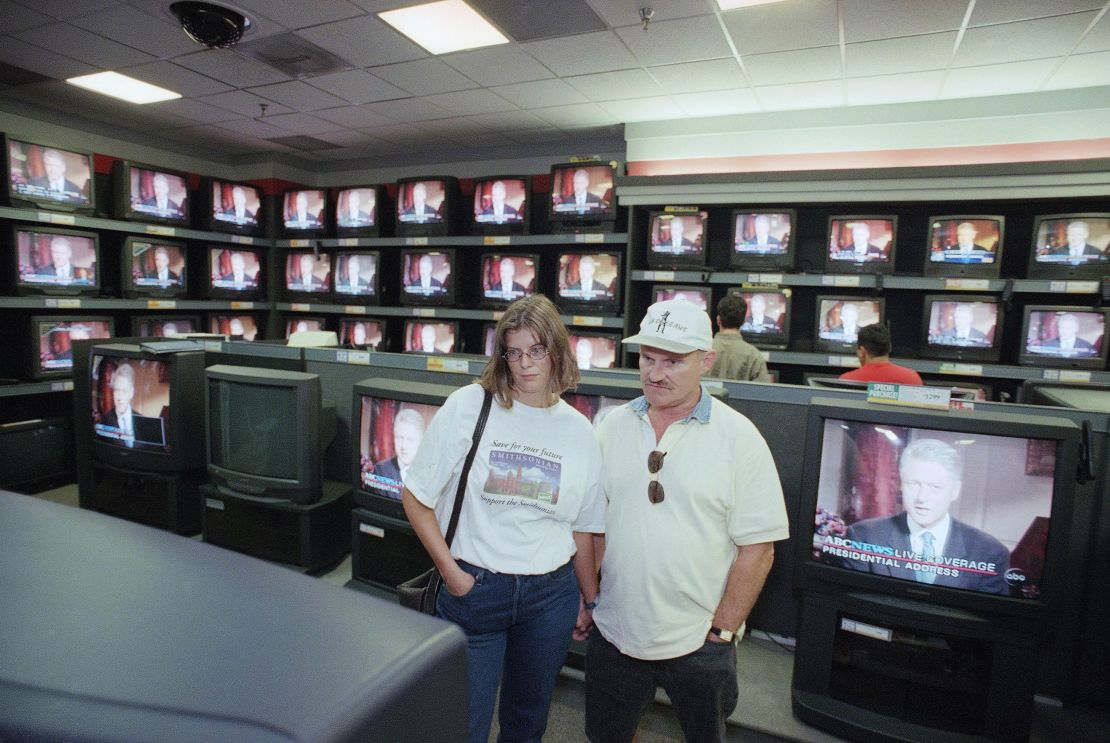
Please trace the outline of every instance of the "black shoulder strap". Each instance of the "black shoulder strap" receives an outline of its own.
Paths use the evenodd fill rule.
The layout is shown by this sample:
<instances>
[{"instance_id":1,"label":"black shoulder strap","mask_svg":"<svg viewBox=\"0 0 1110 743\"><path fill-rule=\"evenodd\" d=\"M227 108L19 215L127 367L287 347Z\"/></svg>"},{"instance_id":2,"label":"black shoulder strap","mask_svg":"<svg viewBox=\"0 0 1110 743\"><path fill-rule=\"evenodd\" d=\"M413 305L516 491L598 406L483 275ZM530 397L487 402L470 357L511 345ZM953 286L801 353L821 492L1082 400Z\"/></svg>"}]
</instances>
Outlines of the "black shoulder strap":
<instances>
[{"instance_id":1,"label":"black shoulder strap","mask_svg":"<svg viewBox=\"0 0 1110 743\"><path fill-rule=\"evenodd\" d=\"M464 463L448 528L445 538L446 543L449 548L457 528L469 474L480 440L482 436L491 406L492 396L489 390L485 391L482 405L472 438L472 444Z\"/></svg>"}]
</instances>

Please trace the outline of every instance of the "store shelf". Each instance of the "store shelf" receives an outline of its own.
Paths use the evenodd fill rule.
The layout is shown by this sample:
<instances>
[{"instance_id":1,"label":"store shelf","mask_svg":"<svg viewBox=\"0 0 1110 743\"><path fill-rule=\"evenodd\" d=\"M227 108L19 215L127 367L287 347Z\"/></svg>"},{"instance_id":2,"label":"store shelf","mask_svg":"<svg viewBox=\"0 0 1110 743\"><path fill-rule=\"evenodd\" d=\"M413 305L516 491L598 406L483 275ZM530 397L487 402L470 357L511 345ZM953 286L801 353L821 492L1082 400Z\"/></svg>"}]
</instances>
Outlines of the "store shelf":
<instances>
[{"instance_id":1,"label":"store shelf","mask_svg":"<svg viewBox=\"0 0 1110 743\"><path fill-rule=\"evenodd\" d=\"M49 297L0 297L0 308L23 309L51 309L142 310L197 310L260 311L269 310L272 306L267 302L219 301L178 299L128 299L77 297L71 298Z\"/></svg>"},{"instance_id":2,"label":"store shelf","mask_svg":"<svg viewBox=\"0 0 1110 743\"><path fill-rule=\"evenodd\" d=\"M157 225L56 212L0 207L0 218L23 222L32 222L84 229L104 230L134 234L192 240L262 246L270 246L274 242L267 238L251 237L171 226Z\"/></svg>"},{"instance_id":3,"label":"store shelf","mask_svg":"<svg viewBox=\"0 0 1110 743\"><path fill-rule=\"evenodd\" d=\"M73 388L73 379L66 378L42 382L32 382L9 385L0 385L0 398L24 396L60 392L71 392Z\"/></svg>"},{"instance_id":4,"label":"store shelf","mask_svg":"<svg viewBox=\"0 0 1110 743\"><path fill-rule=\"evenodd\" d=\"M448 307L410 307L347 305L297 303L276 303L275 308L279 311L321 314L378 317L401 317L434 318L449 320L473 320L496 322L503 314L503 310L489 310L463 309ZM567 325L591 327L614 328L620 329L624 327L623 319L619 317L610 317L579 315L562 315L562 320Z\"/></svg>"},{"instance_id":5,"label":"store shelf","mask_svg":"<svg viewBox=\"0 0 1110 743\"><path fill-rule=\"evenodd\" d=\"M436 354L398 353L333 349L305 348L304 354L305 361L317 361L417 371L432 371L465 374L479 377L490 359L483 356L468 354Z\"/></svg>"},{"instance_id":6,"label":"store shelf","mask_svg":"<svg viewBox=\"0 0 1110 743\"><path fill-rule=\"evenodd\" d=\"M579 234L555 234L488 236L405 237L359 238L314 238L277 240L274 244L279 248L309 248L318 246L322 248L363 247L457 247L537 246L552 245L581 246L596 244L613 244L626 245L629 235L622 233L583 233Z\"/></svg>"}]
</instances>

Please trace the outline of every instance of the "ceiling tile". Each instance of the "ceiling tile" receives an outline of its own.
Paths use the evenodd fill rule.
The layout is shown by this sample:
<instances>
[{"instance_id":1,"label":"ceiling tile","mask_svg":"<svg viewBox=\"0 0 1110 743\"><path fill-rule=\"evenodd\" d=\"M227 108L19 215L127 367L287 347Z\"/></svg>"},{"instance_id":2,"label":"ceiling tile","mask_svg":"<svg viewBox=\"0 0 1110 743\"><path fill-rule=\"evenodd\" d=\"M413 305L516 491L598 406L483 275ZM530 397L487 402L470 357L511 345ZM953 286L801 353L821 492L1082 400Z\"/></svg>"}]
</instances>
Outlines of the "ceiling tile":
<instances>
[{"instance_id":1,"label":"ceiling tile","mask_svg":"<svg viewBox=\"0 0 1110 743\"><path fill-rule=\"evenodd\" d=\"M843 82L839 81L823 81L795 84L760 87L755 89L755 93L764 110L771 112L776 111L836 107L844 104Z\"/></svg>"},{"instance_id":2,"label":"ceiling tile","mask_svg":"<svg viewBox=\"0 0 1110 743\"><path fill-rule=\"evenodd\" d=\"M351 70L307 79L305 82L315 87L337 96L351 103L359 104L390 99L408 97L408 93L364 70Z\"/></svg>"},{"instance_id":3,"label":"ceiling tile","mask_svg":"<svg viewBox=\"0 0 1110 743\"><path fill-rule=\"evenodd\" d=\"M728 57L732 57L732 50L716 16L708 15L669 21L653 22L645 32L641 27L621 28L616 32L642 65L658 65Z\"/></svg>"},{"instance_id":4,"label":"ceiling tile","mask_svg":"<svg viewBox=\"0 0 1110 743\"><path fill-rule=\"evenodd\" d=\"M491 131L487 127L483 126L472 120L457 117L455 118L428 121L413 125L421 130L437 136L449 139L455 139L465 137L471 138L477 135L487 134Z\"/></svg>"},{"instance_id":5,"label":"ceiling tile","mask_svg":"<svg viewBox=\"0 0 1110 743\"><path fill-rule=\"evenodd\" d=\"M305 113L292 113L290 114L281 114L265 117L265 121L270 124L299 134L314 135L340 130L344 128L340 125Z\"/></svg>"},{"instance_id":6,"label":"ceiling tile","mask_svg":"<svg viewBox=\"0 0 1110 743\"><path fill-rule=\"evenodd\" d=\"M166 12L156 16L129 6L118 6L112 8L72 18L71 23L88 31L105 37L163 59L196 51L198 46Z\"/></svg>"},{"instance_id":7,"label":"ceiling tile","mask_svg":"<svg viewBox=\"0 0 1110 743\"><path fill-rule=\"evenodd\" d=\"M39 74L58 79L62 79L101 71L100 69L60 54L49 53L40 48L11 37L7 37L0 41L0 60L8 64L27 69Z\"/></svg>"},{"instance_id":8,"label":"ceiling tile","mask_svg":"<svg viewBox=\"0 0 1110 743\"><path fill-rule=\"evenodd\" d=\"M587 0L588 3L603 20L612 27L640 25L640 9L646 5L643 0ZM715 0L652 0L650 6L654 12L652 19L652 25L672 19L712 13L718 8Z\"/></svg>"},{"instance_id":9,"label":"ceiling tile","mask_svg":"<svg viewBox=\"0 0 1110 743\"><path fill-rule=\"evenodd\" d=\"M251 15L255 12L262 14L290 29L296 29L363 15L366 10L343 0L333 0L306 2L302 0L237 0L238 4Z\"/></svg>"},{"instance_id":10,"label":"ceiling tile","mask_svg":"<svg viewBox=\"0 0 1110 743\"><path fill-rule=\"evenodd\" d=\"M968 7L969 0L929 0L925 2L918 0L884 0L881 9L877 9L874 0L841 0L841 13L844 25L845 41L849 43L958 30L961 26Z\"/></svg>"},{"instance_id":11,"label":"ceiling tile","mask_svg":"<svg viewBox=\"0 0 1110 743\"><path fill-rule=\"evenodd\" d=\"M616 123L619 119L595 103L586 103L577 105L559 106L535 109L532 113L549 124L562 129L601 125Z\"/></svg>"},{"instance_id":12,"label":"ceiling tile","mask_svg":"<svg viewBox=\"0 0 1110 743\"><path fill-rule=\"evenodd\" d=\"M299 80L294 80L287 82L251 88L250 91L269 100L278 102L291 109L302 111L309 111L340 106L347 102L342 99Z\"/></svg>"},{"instance_id":13,"label":"ceiling tile","mask_svg":"<svg viewBox=\"0 0 1110 743\"><path fill-rule=\"evenodd\" d=\"M562 76L586 74L641 66L615 34L609 31L603 31L553 39L550 39L523 44L522 48L557 74Z\"/></svg>"},{"instance_id":14,"label":"ceiling tile","mask_svg":"<svg viewBox=\"0 0 1110 743\"><path fill-rule=\"evenodd\" d=\"M273 68L239 54L230 49L209 49L175 58L173 62L226 83L234 87L241 88L280 82L289 79L286 75Z\"/></svg>"},{"instance_id":15,"label":"ceiling tile","mask_svg":"<svg viewBox=\"0 0 1110 743\"><path fill-rule=\"evenodd\" d=\"M483 126L500 131L519 131L543 128L549 126L546 122L529 112L518 110L480 114L466 117Z\"/></svg>"},{"instance_id":16,"label":"ceiling tile","mask_svg":"<svg viewBox=\"0 0 1110 743\"><path fill-rule=\"evenodd\" d=\"M950 32L846 44L845 49L845 77L876 76L946 68L955 46L957 32Z\"/></svg>"},{"instance_id":17,"label":"ceiling tile","mask_svg":"<svg viewBox=\"0 0 1110 743\"><path fill-rule=\"evenodd\" d=\"M167 88L187 97L206 95L232 90L230 86L212 78L195 72L168 61L160 61L126 68L119 71L137 79Z\"/></svg>"},{"instance_id":18,"label":"ceiling tile","mask_svg":"<svg viewBox=\"0 0 1110 743\"><path fill-rule=\"evenodd\" d=\"M234 112L196 100L185 98L154 104L160 108L178 116L195 121L207 123L216 123L232 121L242 117L242 115Z\"/></svg>"},{"instance_id":19,"label":"ceiling tile","mask_svg":"<svg viewBox=\"0 0 1110 743\"><path fill-rule=\"evenodd\" d=\"M485 113L492 113L517 109L514 105L489 90L481 89L470 90L426 96L424 100L459 115L467 116Z\"/></svg>"},{"instance_id":20,"label":"ceiling tile","mask_svg":"<svg viewBox=\"0 0 1110 743\"><path fill-rule=\"evenodd\" d=\"M370 110L385 116L395 121L422 121L452 117L451 113L440 107L420 99L408 98L380 102L364 105Z\"/></svg>"},{"instance_id":21,"label":"ceiling tile","mask_svg":"<svg viewBox=\"0 0 1110 743\"><path fill-rule=\"evenodd\" d=\"M728 89L747 84L747 80L735 58L725 59L651 67L648 71L658 81L665 92L674 94Z\"/></svg>"},{"instance_id":22,"label":"ceiling tile","mask_svg":"<svg viewBox=\"0 0 1110 743\"><path fill-rule=\"evenodd\" d=\"M559 79L528 82L496 87L492 91L522 108L536 108L555 105L566 105L586 102L586 98L564 81Z\"/></svg>"},{"instance_id":23,"label":"ceiling tile","mask_svg":"<svg viewBox=\"0 0 1110 743\"><path fill-rule=\"evenodd\" d=\"M31 8L23 5L18 5L10 0L1 0L0 5L0 16L3 20L4 24L3 30L5 34L14 34L20 31L41 25L45 25L54 22L51 17L37 12Z\"/></svg>"},{"instance_id":24,"label":"ceiling tile","mask_svg":"<svg viewBox=\"0 0 1110 743\"><path fill-rule=\"evenodd\" d=\"M230 124L217 124L217 128L244 136L255 137L265 139L285 136L289 134L288 130L272 125L263 120L249 119L242 119Z\"/></svg>"},{"instance_id":25,"label":"ceiling tile","mask_svg":"<svg viewBox=\"0 0 1110 743\"><path fill-rule=\"evenodd\" d=\"M437 59L430 58L391 65L374 67L372 73L414 95L426 95L470 89L477 87L475 83L464 75Z\"/></svg>"},{"instance_id":26,"label":"ceiling tile","mask_svg":"<svg viewBox=\"0 0 1110 743\"><path fill-rule=\"evenodd\" d=\"M117 5L113 0L23 0L22 4L32 7L38 11L63 20L81 14L98 11Z\"/></svg>"},{"instance_id":27,"label":"ceiling tile","mask_svg":"<svg viewBox=\"0 0 1110 743\"><path fill-rule=\"evenodd\" d=\"M506 136L513 141L520 144L543 144L557 142L566 142L570 140L570 135L566 132L560 129L554 128L545 128L543 129L538 129L515 131L508 132Z\"/></svg>"},{"instance_id":28,"label":"ceiling tile","mask_svg":"<svg viewBox=\"0 0 1110 743\"><path fill-rule=\"evenodd\" d=\"M684 112L670 98L663 96L630 100L608 101L600 102L599 105L619 121L625 122L661 120L684 118Z\"/></svg>"},{"instance_id":29,"label":"ceiling tile","mask_svg":"<svg viewBox=\"0 0 1110 743\"><path fill-rule=\"evenodd\" d=\"M1086 54L1075 54L1068 57L1059 68L1045 84L1043 88L1050 89L1071 88L1089 86L1110 86L1110 51L1103 51Z\"/></svg>"},{"instance_id":30,"label":"ceiling tile","mask_svg":"<svg viewBox=\"0 0 1110 743\"><path fill-rule=\"evenodd\" d=\"M59 54L76 56L90 65L110 69L143 63L155 59L150 55L65 23L55 23L22 31L16 36L21 40Z\"/></svg>"},{"instance_id":31,"label":"ceiling tile","mask_svg":"<svg viewBox=\"0 0 1110 743\"><path fill-rule=\"evenodd\" d=\"M237 90L203 97L199 99L203 102L233 111L247 117L261 117L261 105L265 103L267 116L293 112L290 108L278 104L249 92Z\"/></svg>"},{"instance_id":32,"label":"ceiling tile","mask_svg":"<svg viewBox=\"0 0 1110 743\"><path fill-rule=\"evenodd\" d=\"M1037 89L1053 70L1058 63L1058 59L1045 59L975 67L955 68L950 70L939 97L944 98L965 98L1026 92Z\"/></svg>"},{"instance_id":33,"label":"ceiling tile","mask_svg":"<svg viewBox=\"0 0 1110 743\"><path fill-rule=\"evenodd\" d=\"M845 81L845 95L848 105L854 106L934 100L945 77L944 70L928 71L852 78Z\"/></svg>"},{"instance_id":34,"label":"ceiling tile","mask_svg":"<svg viewBox=\"0 0 1110 743\"><path fill-rule=\"evenodd\" d=\"M368 67L423 58L428 56L425 51L374 16L366 16L297 31L298 35L360 67Z\"/></svg>"},{"instance_id":35,"label":"ceiling tile","mask_svg":"<svg viewBox=\"0 0 1110 743\"><path fill-rule=\"evenodd\" d=\"M1065 13L1099 9L1105 5L1104 0L977 0L969 25L974 26L1040 18Z\"/></svg>"},{"instance_id":36,"label":"ceiling tile","mask_svg":"<svg viewBox=\"0 0 1110 743\"><path fill-rule=\"evenodd\" d=\"M743 57L744 67L752 84L756 86L790 84L840 78L842 71L839 47L822 47L804 50L777 52Z\"/></svg>"},{"instance_id":37,"label":"ceiling tile","mask_svg":"<svg viewBox=\"0 0 1110 743\"><path fill-rule=\"evenodd\" d=\"M363 106L349 106L329 109L324 109L313 112L314 116L334 123L343 127L356 128L362 128L396 123L394 120L383 115L369 110Z\"/></svg>"},{"instance_id":38,"label":"ceiling tile","mask_svg":"<svg viewBox=\"0 0 1110 743\"><path fill-rule=\"evenodd\" d=\"M551 78L553 73L533 57L520 49L512 46L498 46L488 48L445 55L440 59L479 84L486 87Z\"/></svg>"},{"instance_id":39,"label":"ceiling tile","mask_svg":"<svg viewBox=\"0 0 1110 743\"><path fill-rule=\"evenodd\" d=\"M663 90L647 72L641 69L633 69L614 72L587 75L567 78L566 81L591 100L614 100L630 98L643 98L662 94Z\"/></svg>"},{"instance_id":40,"label":"ceiling tile","mask_svg":"<svg viewBox=\"0 0 1110 743\"><path fill-rule=\"evenodd\" d=\"M750 87L730 90L719 90L712 92L691 92L672 95L671 98L687 116L694 118L712 116L739 114L757 112L761 110Z\"/></svg>"},{"instance_id":41,"label":"ceiling tile","mask_svg":"<svg viewBox=\"0 0 1110 743\"><path fill-rule=\"evenodd\" d=\"M364 132L348 129L337 131L320 133L315 136L322 140L345 147L358 147L382 142L380 140Z\"/></svg>"},{"instance_id":42,"label":"ceiling tile","mask_svg":"<svg viewBox=\"0 0 1110 743\"><path fill-rule=\"evenodd\" d=\"M1104 14L1097 24L1092 28L1075 50L1076 53L1083 53L1110 50L1110 12Z\"/></svg>"},{"instance_id":43,"label":"ceiling tile","mask_svg":"<svg viewBox=\"0 0 1110 743\"><path fill-rule=\"evenodd\" d=\"M953 62L954 67L977 66L1061 56L1070 52L1094 17L1095 13L1081 13L1063 16L968 29L965 33Z\"/></svg>"},{"instance_id":44,"label":"ceiling tile","mask_svg":"<svg viewBox=\"0 0 1110 743\"><path fill-rule=\"evenodd\" d=\"M487 151L496 150L498 155L503 156L510 155L505 150L520 143L497 132L483 131L481 132L469 132L458 134L453 134L450 139L462 146L471 148L480 151Z\"/></svg>"},{"instance_id":45,"label":"ceiling tile","mask_svg":"<svg viewBox=\"0 0 1110 743\"><path fill-rule=\"evenodd\" d=\"M361 131L385 142L401 145L427 147L436 146L442 142L425 131L409 125L398 124L390 126L370 128Z\"/></svg>"},{"instance_id":46,"label":"ceiling tile","mask_svg":"<svg viewBox=\"0 0 1110 743\"><path fill-rule=\"evenodd\" d=\"M722 12L721 16L736 47L741 54L751 54L835 45L839 43L838 21L836 0L809 0L801 3L779 3Z\"/></svg>"}]
</instances>

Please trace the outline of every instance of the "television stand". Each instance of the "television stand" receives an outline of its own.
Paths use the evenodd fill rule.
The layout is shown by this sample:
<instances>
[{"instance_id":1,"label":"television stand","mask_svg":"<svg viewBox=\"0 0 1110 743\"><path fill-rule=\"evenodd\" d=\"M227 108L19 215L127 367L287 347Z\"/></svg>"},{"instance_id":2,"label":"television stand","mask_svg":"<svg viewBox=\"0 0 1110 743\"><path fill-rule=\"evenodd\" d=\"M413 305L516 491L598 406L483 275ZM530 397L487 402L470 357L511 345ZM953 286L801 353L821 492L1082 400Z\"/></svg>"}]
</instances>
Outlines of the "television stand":
<instances>
[{"instance_id":1,"label":"television stand","mask_svg":"<svg viewBox=\"0 0 1110 743\"><path fill-rule=\"evenodd\" d=\"M434 565L409 523L405 520L363 508L353 508L350 517L352 568L352 578L350 582L395 595L397 585L423 573Z\"/></svg>"},{"instance_id":2,"label":"television stand","mask_svg":"<svg viewBox=\"0 0 1110 743\"><path fill-rule=\"evenodd\" d=\"M182 535L192 535L201 531L200 488L209 477L205 468L169 473L154 473L121 469L94 462L92 498L87 501L82 497L82 507L128 520L167 530Z\"/></svg>"},{"instance_id":3,"label":"television stand","mask_svg":"<svg viewBox=\"0 0 1110 743\"><path fill-rule=\"evenodd\" d=\"M322 498L315 503L302 505L289 501L225 492L208 482L199 488L203 500L202 517L202 535L205 542L274 562L311 574L323 572L337 564L350 549L349 524L351 506L350 485L324 480Z\"/></svg>"}]
</instances>

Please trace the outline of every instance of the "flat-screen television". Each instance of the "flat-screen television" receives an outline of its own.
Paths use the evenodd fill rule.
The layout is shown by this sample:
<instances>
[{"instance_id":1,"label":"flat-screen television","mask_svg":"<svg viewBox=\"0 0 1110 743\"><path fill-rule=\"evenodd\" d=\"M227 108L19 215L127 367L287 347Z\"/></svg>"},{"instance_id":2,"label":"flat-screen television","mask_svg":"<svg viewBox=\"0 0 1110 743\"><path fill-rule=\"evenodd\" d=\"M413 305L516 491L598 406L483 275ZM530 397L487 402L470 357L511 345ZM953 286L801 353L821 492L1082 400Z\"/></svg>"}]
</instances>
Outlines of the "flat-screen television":
<instances>
[{"instance_id":1,"label":"flat-screen television","mask_svg":"<svg viewBox=\"0 0 1110 743\"><path fill-rule=\"evenodd\" d=\"M258 236L263 233L265 222L263 211L263 193L261 188L247 183L226 181L210 177L201 186L202 215L199 226L204 229L250 236Z\"/></svg>"},{"instance_id":2,"label":"flat-screen television","mask_svg":"<svg viewBox=\"0 0 1110 743\"><path fill-rule=\"evenodd\" d=\"M893 272L897 230L897 216L856 215L852 216L834 216L829 218L826 261L826 271L830 273L847 273L888 274Z\"/></svg>"},{"instance_id":3,"label":"flat-screen television","mask_svg":"<svg viewBox=\"0 0 1110 743\"><path fill-rule=\"evenodd\" d=\"M539 274L539 255L532 253L491 253L482 255L480 264L481 298L481 305L485 307L503 308L514 300L536 293Z\"/></svg>"},{"instance_id":4,"label":"flat-screen television","mask_svg":"<svg viewBox=\"0 0 1110 743\"><path fill-rule=\"evenodd\" d=\"M923 341L919 350L921 357L964 361L996 362L1000 359L1004 313L998 297L989 295L964 295L943 294L925 296L923 314Z\"/></svg>"},{"instance_id":5,"label":"flat-screen television","mask_svg":"<svg viewBox=\"0 0 1110 743\"><path fill-rule=\"evenodd\" d=\"M345 319L340 320L339 324L338 337L340 345L351 349L382 351L386 350L386 339L387 321L380 319Z\"/></svg>"},{"instance_id":6,"label":"flat-screen television","mask_svg":"<svg viewBox=\"0 0 1110 743\"><path fill-rule=\"evenodd\" d=\"M557 303L564 312L578 312L617 315L620 309L621 267L621 253L614 251L576 251L559 253L557 288L558 294Z\"/></svg>"},{"instance_id":7,"label":"flat-screen television","mask_svg":"<svg viewBox=\"0 0 1110 743\"><path fill-rule=\"evenodd\" d=\"M163 472L180 471L204 466L203 437L205 413L202 390L205 359L204 351L157 352L158 344L154 342L140 345L124 344L90 345L89 354L93 451L97 460L108 465L131 470Z\"/></svg>"},{"instance_id":8,"label":"flat-screen television","mask_svg":"<svg viewBox=\"0 0 1110 743\"><path fill-rule=\"evenodd\" d=\"M236 301L249 301L265 299L264 264L264 251L257 249L226 245L209 245L206 295L211 299L224 299Z\"/></svg>"},{"instance_id":9,"label":"flat-screen television","mask_svg":"<svg viewBox=\"0 0 1110 743\"><path fill-rule=\"evenodd\" d=\"M701 308L713 316L715 308L711 307L711 299L712 289L708 286L665 284L656 284L651 287L652 303L676 299L683 299Z\"/></svg>"},{"instance_id":10,"label":"flat-screen television","mask_svg":"<svg viewBox=\"0 0 1110 743\"><path fill-rule=\"evenodd\" d=\"M998 277L1000 272L1005 219L1001 215L946 215L930 217L926 246L926 260L923 271L925 276L964 277Z\"/></svg>"},{"instance_id":11,"label":"flat-screen television","mask_svg":"<svg viewBox=\"0 0 1110 743\"><path fill-rule=\"evenodd\" d=\"M365 186L349 186L338 189L335 198L335 234L339 237L377 237L381 235L381 221L379 217L379 205L384 203L383 197L385 192L381 185L367 185Z\"/></svg>"},{"instance_id":12,"label":"flat-screen television","mask_svg":"<svg viewBox=\"0 0 1110 743\"><path fill-rule=\"evenodd\" d=\"M758 348L772 350L783 350L788 348L790 335L792 290L788 288L770 289L761 289L733 288L729 293L742 297L746 304L745 317L740 329L745 340Z\"/></svg>"},{"instance_id":13,"label":"flat-screen television","mask_svg":"<svg viewBox=\"0 0 1110 743\"><path fill-rule=\"evenodd\" d=\"M131 320L132 334L139 337L148 338L174 338L187 334L204 332L200 318L194 315L176 315L134 315Z\"/></svg>"},{"instance_id":14,"label":"flat-screen television","mask_svg":"<svg viewBox=\"0 0 1110 743\"><path fill-rule=\"evenodd\" d=\"M819 352L854 354L857 347L858 330L864 326L885 321L885 299L854 296L820 295L816 297L817 309L815 320L814 351Z\"/></svg>"},{"instance_id":15,"label":"flat-screen television","mask_svg":"<svg viewBox=\"0 0 1110 743\"><path fill-rule=\"evenodd\" d=\"M795 260L795 247L793 232L797 219L795 210L738 210L731 212L731 234L730 267L754 271L767 271L792 270Z\"/></svg>"},{"instance_id":16,"label":"flat-screen television","mask_svg":"<svg viewBox=\"0 0 1110 743\"><path fill-rule=\"evenodd\" d=\"M328 192L323 189L291 189L284 192L282 198L282 227L284 235L289 238L324 237L327 233L327 222Z\"/></svg>"},{"instance_id":17,"label":"flat-screen television","mask_svg":"<svg viewBox=\"0 0 1110 743\"><path fill-rule=\"evenodd\" d=\"M1030 305L1025 307L1022 334L1022 345L1018 360L1020 364L1061 368L1073 368L1099 370L1106 368L1108 349L1105 338L1107 328L1110 323L1110 309L1067 306Z\"/></svg>"},{"instance_id":18,"label":"flat-screen television","mask_svg":"<svg viewBox=\"0 0 1110 743\"><path fill-rule=\"evenodd\" d=\"M221 491L232 495L286 500L301 504L315 503L321 498L323 478L321 459L325 450L335 436L336 420L334 404L324 404L319 375L293 371L229 365L212 365L205 370L205 409L207 413L207 468L213 483Z\"/></svg>"},{"instance_id":19,"label":"flat-screen television","mask_svg":"<svg viewBox=\"0 0 1110 743\"><path fill-rule=\"evenodd\" d=\"M473 230L475 234L527 234L529 230L529 206L530 180L528 176L517 175L483 177L474 179L473 222Z\"/></svg>"},{"instance_id":20,"label":"flat-screen television","mask_svg":"<svg viewBox=\"0 0 1110 743\"><path fill-rule=\"evenodd\" d=\"M209 332L228 336L234 340L254 341L263 337L258 326L258 320L254 314L232 314L214 313L209 316Z\"/></svg>"},{"instance_id":21,"label":"flat-screen television","mask_svg":"<svg viewBox=\"0 0 1110 743\"><path fill-rule=\"evenodd\" d=\"M36 379L71 376L73 367L73 341L110 338L115 334L113 318L105 316L82 316L56 315L52 316L31 316L30 321L30 377Z\"/></svg>"},{"instance_id":22,"label":"flat-screen television","mask_svg":"<svg viewBox=\"0 0 1110 743\"><path fill-rule=\"evenodd\" d=\"M125 240L121 262L122 266L122 293L128 297L183 297L187 295L186 243L143 236L129 236Z\"/></svg>"},{"instance_id":23,"label":"flat-screen television","mask_svg":"<svg viewBox=\"0 0 1110 743\"><path fill-rule=\"evenodd\" d=\"M99 238L97 233L41 227L36 225L14 224L11 229L13 249L10 253L15 266L10 267L15 280L14 290L17 295L82 296L97 296L101 290Z\"/></svg>"},{"instance_id":24,"label":"flat-screen television","mask_svg":"<svg viewBox=\"0 0 1110 743\"><path fill-rule=\"evenodd\" d=\"M454 272L455 260L455 249L402 249L401 254L400 279L401 289L400 304L405 305L453 305L455 301L456 281Z\"/></svg>"},{"instance_id":25,"label":"flat-screen television","mask_svg":"<svg viewBox=\"0 0 1110 743\"><path fill-rule=\"evenodd\" d=\"M284 295L289 302L307 302L312 303L331 302L332 261L330 253L307 250L289 250L286 254L284 270Z\"/></svg>"},{"instance_id":26,"label":"flat-screen television","mask_svg":"<svg viewBox=\"0 0 1110 743\"><path fill-rule=\"evenodd\" d=\"M616 202L614 192L615 169L614 163L589 162L553 164L550 171L551 193L548 216L553 229L559 231L582 229L604 229L612 226L616 218Z\"/></svg>"},{"instance_id":27,"label":"flat-screen television","mask_svg":"<svg viewBox=\"0 0 1110 743\"><path fill-rule=\"evenodd\" d=\"M678 212L657 211L649 213L649 234L647 260L648 268L659 269L700 268L706 266L708 247L708 211Z\"/></svg>"},{"instance_id":28,"label":"flat-screen television","mask_svg":"<svg viewBox=\"0 0 1110 743\"><path fill-rule=\"evenodd\" d=\"M122 219L149 222L155 222L184 227L190 227L188 180L187 174L154 166L119 160L114 163L112 175L115 217Z\"/></svg>"},{"instance_id":29,"label":"flat-screen television","mask_svg":"<svg viewBox=\"0 0 1110 743\"><path fill-rule=\"evenodd\" d=\"M455 386L402 380L372 378L355 383L353 393L353 403L350 421L356 444L352 448L352 470L353 500L355 505L402 520L406 519L401 501L401 492L404 478L415 457L425 432L435 414L453 391L470 380L463 376Z\"/></svg>"},{"instance_id":30,"label":"flat-screen television","mask_svg":"<svg viewBox=\"0 0 1110 743\"><path fill-rule=\"evenodd\" d=\"M829 591L860 590L918 601L1017 616L1033 616L1060 597L1070 523L1080 429L1065 419L982 412L915 410L843 400L816 399L810 403L798 524L805 525L796 539L796 584L805 589Z\"/></svg>"},{"instance_id":31,"label":"flat-screen television","mask_svg":"<svg viewBox=\"0 0 1110 743\"><path fill-rule=\"evenodd\" d=\"M1110 275L1110 213L1074 213L1037 216L1034 221L1030 259L1027 274L1029 278L1038 279L1100 278Z\"/></svg>"},{"instance_id":32,"label":"flat-screen television","mask_svg":"<svg viewBox=\"0 0 1110 743\"><path fill-rule=\"evenodd\" d=\"M288 339L293 333L326 330L327 321L325 317L305 316L297 315L287 316L285 324L284 338Z\"/></svg>"},{"instance_id":33,"label":"flat-screen television","mask_svg":"<svg viewBox=\"0 0 1110 743\"><path fill-rule=\"evenodd\" d=\"M95 193L93 157L91 152L62 148L34 142L12 135L2 135L9 176L4 202L11 207L37 208L93 214L95 210Z\"/></svg>"},{"instance_id":34,"label":"flat-screen television","mask_svg":"<svg viewBox=\"0 0 1110 743\"><path fill-rule=\"evenodd\" d=\"M571 328L569 334L569 346L574 353L578 369L583 370L616 368L617 360L620 338L619 334L581 331L575 328Z\"/></svg>"},{"instance_id":35,"label":"flat-screen television","mask_svg":"<svg viewBox=\"0 0 1110 743\"><path fill-rule=\"evenodd\" d=\"M416 236L446 236L452 234L458 221L461 206L457 179L449 176L428 176L423 177L398 179L397 184L396 223L396 234L401 237Z\"/></svg>"},{"instance_id":36,"label":"flat-screen television","mask_svg":"<svg viewBox=\"0 0 1110 743\"><path fill-rule=\"evenodd\" d=\"M402 352L407 353L440 354L452 353L456 351L459 334L459 322L451 321L420 319L406 319L403 326L402 341Z\"/></svg>"},{"instance_id":37,"label":"flat-screen television","mask_svg":"<svg viewBox=\"0 0 1110 743\"><path fill-rule=\"evenodd\" d=\"M335 300L342 304L378 304L380 300L379 278L380 252L365 250L340 250L335 253L334 288Z\"/></svg>"}]
</instances>

